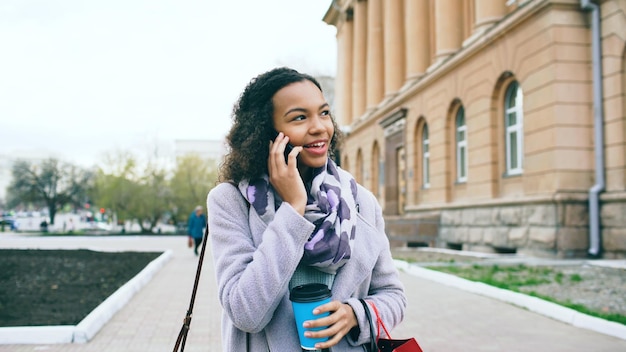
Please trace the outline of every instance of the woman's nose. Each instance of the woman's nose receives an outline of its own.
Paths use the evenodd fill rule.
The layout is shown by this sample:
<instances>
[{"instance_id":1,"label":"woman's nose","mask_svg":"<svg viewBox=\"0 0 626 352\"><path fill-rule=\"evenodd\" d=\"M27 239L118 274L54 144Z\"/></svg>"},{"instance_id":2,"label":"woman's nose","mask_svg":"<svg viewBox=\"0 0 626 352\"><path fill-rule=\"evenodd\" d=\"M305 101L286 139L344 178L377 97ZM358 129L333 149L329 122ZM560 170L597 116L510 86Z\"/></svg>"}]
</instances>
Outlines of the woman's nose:
<instances>
[{"instance_id":1,"label":"woman's nose","mask_svg":"<svg viewBox=\"0 0 626 352\"><path fill-rule=\"evenodd\" d=\"M309 129L311 133L315 132L318 133L321 131L325 130L325 126L321 118L320 117L316 117L311 119L310 120L311 125L310 125Z\"/></svg>"}]
</instances>

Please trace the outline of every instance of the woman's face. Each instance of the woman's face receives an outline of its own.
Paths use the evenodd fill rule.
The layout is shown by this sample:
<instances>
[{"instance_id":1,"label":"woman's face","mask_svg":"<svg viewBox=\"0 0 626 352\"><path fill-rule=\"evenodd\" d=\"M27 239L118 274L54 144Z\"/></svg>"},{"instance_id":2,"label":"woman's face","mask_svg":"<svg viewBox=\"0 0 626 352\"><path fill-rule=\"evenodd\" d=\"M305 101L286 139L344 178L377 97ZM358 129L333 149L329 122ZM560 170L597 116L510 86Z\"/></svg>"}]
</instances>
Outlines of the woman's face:
<instances>
[{"instance_id":1,"label":"woman's face","mask_svg":"<svg viewBox=\"0 0 626 352\"><path fill-rule=\"evenodd\" d=\"M319 88L312 82L305 80L293 83L277 91L273 97L274 114L273 119L275 129L289 137L289 143L295 146L303 146L302 150L298 156L298 165L301 170L303 166L314 168L323 167L327 161L330 142L334 133L334 127L331 119L330 108Z\"/></svg>"}]
</instances>

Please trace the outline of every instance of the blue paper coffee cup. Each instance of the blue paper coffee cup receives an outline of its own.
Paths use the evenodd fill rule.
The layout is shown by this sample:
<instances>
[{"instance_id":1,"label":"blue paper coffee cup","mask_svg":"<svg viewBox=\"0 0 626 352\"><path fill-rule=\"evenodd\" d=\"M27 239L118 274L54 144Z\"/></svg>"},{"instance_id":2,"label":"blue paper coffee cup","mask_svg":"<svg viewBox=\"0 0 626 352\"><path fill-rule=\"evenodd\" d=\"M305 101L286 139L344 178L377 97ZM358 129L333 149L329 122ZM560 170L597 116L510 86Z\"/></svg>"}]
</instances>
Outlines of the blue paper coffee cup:
<instances>
[{"instance_id":1,"label":"blue paper coffee cup","mask_svg":"<svg viewBox=\"0 0 626 352\"><path fill-rule=\"evenodd\" d=\"M317 331L326 329L328 327L321 327L306 329L303 326L303 322L311 320L315 320L329 315L329 312L324 313L317 315L312 314L314 309L322 305L331 301L331 292L327 286L323 284L313 283L293 287L290 292L290 298L294 313L301 346L303 350L315 350L315 344L319 342L324 342L328 340L328 337L320 338L308 338L304 336L305 331Z\"/></svg>"}]
</instances>

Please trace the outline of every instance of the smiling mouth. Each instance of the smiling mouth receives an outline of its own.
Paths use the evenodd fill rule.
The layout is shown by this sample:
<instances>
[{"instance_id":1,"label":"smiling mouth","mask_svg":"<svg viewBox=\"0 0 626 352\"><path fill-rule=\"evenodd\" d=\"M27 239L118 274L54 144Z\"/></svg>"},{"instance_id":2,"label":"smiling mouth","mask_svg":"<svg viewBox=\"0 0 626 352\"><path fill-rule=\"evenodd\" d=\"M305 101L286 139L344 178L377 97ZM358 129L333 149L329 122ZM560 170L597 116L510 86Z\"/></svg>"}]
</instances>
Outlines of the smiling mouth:
<instances>
[{"instance_id":1,"label":"smiling mouth","mask_svg":"<svg viewBox=\"0 0 626 352\"><path fill-rule=\"evenodd\" d=\"M321 148L325 146L327 144L324 142L318 142L320 143L316 143L305 145L304 144L303 148Z\"/></svg>"}]
</instances>

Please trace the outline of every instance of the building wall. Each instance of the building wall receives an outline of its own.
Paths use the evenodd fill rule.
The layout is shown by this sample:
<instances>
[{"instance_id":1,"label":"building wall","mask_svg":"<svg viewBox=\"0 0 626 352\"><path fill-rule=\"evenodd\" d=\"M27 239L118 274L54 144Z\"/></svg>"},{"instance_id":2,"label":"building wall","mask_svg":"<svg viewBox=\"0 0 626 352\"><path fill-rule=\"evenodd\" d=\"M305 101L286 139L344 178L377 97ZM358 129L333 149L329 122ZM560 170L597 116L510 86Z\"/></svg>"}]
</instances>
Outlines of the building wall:
<instances>
[{"instance_id":1,"label":"building wall","mask_svg":"<svg viewBox=\"0 0 626 352\"><path fill-rule=\"evenodd\" d=\"M589 244L588 193L595 182L594 134L590 16L576 0L506 0L352 1L345 0L332 5L323 20L337 26L339 69L335 94L337 101L352 101L351 105L340 105L337 113L350 131L342 152L343 163L352 172L362 176L359 181L369 189L380 188L378 194L386 216L388 234L393 238L403 238L408 245L429 245L476 250L526 253L543 256L576 257L586 255ZM625 76L626 0L600 0L601 16L606 189L601 196L601 229L604 257L626 257L626 80ZM512 82L517 82L523 94L521 114L516 117L522 120L520 173L507 172L505 95ZM456 116L462 106L465 117L467 177L458 179ZM437 218L438 228L428 227L430 234L414 233L414 242L407 233L407 224L432 223ZM424 128L428 130L429 171L425 177ZM385 170L384 177L375 178L365 170L373 170L377 163ZM373 158L375 145L380 149L380 161ZM359 32L359 24L365 17L368 25ZM355 78L355 72L365 72L364 77ZM365 65L359 56L367 52ZM379 17L372 19L371 8Z\"/></svg>"},{"instance_id":2,"label":"building wall","mask_svg":"<svg viewBox=\"0 0 626 352\"><path fill-rule=\"evenodd\" d=\"M626 204L624 193L626 186L626 27L626 1L601 1L602 62L604 98L603 106L605 123L604 130L606 142L605 154L607 191L602 195L602 241L606 250L626 251Z\"/></svg>"}]
</instances>

